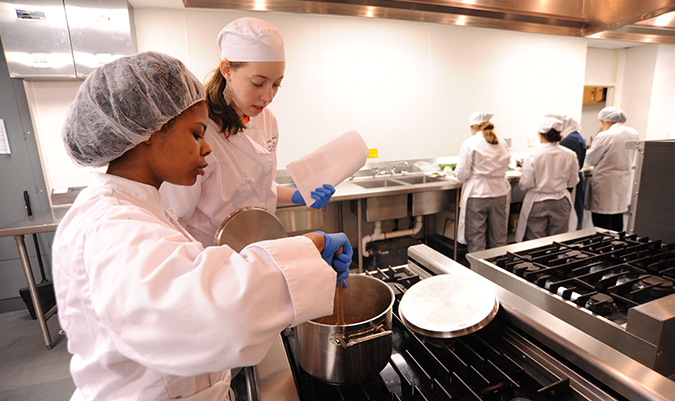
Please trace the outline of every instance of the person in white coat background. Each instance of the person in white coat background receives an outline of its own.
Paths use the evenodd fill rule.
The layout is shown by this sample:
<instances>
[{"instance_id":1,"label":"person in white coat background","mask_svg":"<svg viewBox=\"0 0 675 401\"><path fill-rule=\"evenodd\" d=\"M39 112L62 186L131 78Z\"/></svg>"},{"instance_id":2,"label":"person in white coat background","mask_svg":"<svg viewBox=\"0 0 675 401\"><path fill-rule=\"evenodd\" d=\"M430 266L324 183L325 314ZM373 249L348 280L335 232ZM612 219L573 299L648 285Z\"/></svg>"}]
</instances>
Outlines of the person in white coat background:
<instances>
[{"instance_id":1,"label":"person in white coat background","mask_svg":"<svg viewBox=\"0 0 675 401\"><path fill-rule=\"evenodd\" d=\"M603 130L593 139L586 156L585 166L594 166L590 186L590 209L594 226L610 230L623 231L623 214L627 211L630 200L632 169L636 153L635 149L625 149L625 141L636 141L640 139L636 130L624 125L627 119L623 111L616 107L606 107L599 112L598 117Z\"/></svg>"},{"instance_id":2,"label":"person in white coat background","mask_svg":"<svg viewBox=\"0 0 675 401\"><path fill-rule=\"evenodd\" d=\"M282 329L332 313L337 280L346 278L353 251L345 235L316 233L251 244L238 254L227 246L202 247L161 205L159 189L163 182L191 186L207 166L206 156L212 151L203 136L209 119L202 84L177 59L155 52L144 52L113 61L94 70L80 87L68 111L62 133L67 152L74 161L82 166L107 167L106 173L93 172L89 186L81 192L60 223L53 242L53 273L60 323L67 336L71 374L77 388L71 400L231 400L230 369L259 364ZM334 255L341 246L344 253Z\"/></svg>"},{"instance_id":3,"label":"person in white coat background","mask_svg":"<svg viewBox=\"0 0 675 401\"><path fill-rule=\"evenodd\" d=\"M463 142L455 170L458 181L463 182L458 229L458 242L467 245L467 251L471 252L506 245L509 208L511 186L506 178L510 155L506 143L495 134L494 124L489 121L494 115L484 111L478 111L471 114L469 121L472 136Z\"/></svg>"},{"instance_id":4,"label":"person in white coat background","mask_svg":"<svg viewBox=\"0 0 675 401\"><path fill-rule=\"evenodd\" d=\"M583 223L583 219L585 207L586 187L585 178L581 168L584 164L587 148L585 141L580 133L581 129L581 125L573 118L565 115L553 114L548 114L544 117L551 117L559 119L563 124L561 134L562 138L561 145L575 152L577 156L578 164L580 168L579 175L579 181L574 190L575 195L573 213L576 213L577 221L576 229L581 229Z\"/></svg>"},{"instance_id":5,"label":"person in white coat background","mask_svg":"<svg viewBox=\"0 0 675 401\"><path fill-rule=\"evenodd\" d=\"M256 18L244 17L227 24L218 35L217 42L221 52L219 69L212 74L206 84L206 94L210 120L206 133L206 137L213 150L207 158L209 165L195 185L188 187L163 185L161 191L164 206L173 210L183 225L206 246L211 245L217 230L228 215L241 207L250 206L262 207L274 213L278 203L306 204L300 193L297 189L280 186L276 183L277 158L276 153L279 137L279 130L276 118L267 106L272 102L283 80L285 68L284 40L278 28L267 22ZM335 190L332 186L325 184L311 193L315 201L311 206L318 209L327 205Z\"/></svg>"},{"instance_id":6,"label":"person in white coat background","mask_svg":"<svg viewBox=\"0 0 675 401\"><path fill-rule=\"evenodd\" d=\"M571 229L575 229L577 222L576 216L572 214L573 201L569 188L574 188L579 181L577 155L572 151L560 145L563 124L560 120L550 117L545 117L539 122L538 133L541 144L524 161L519 186L523 191L527 191L523 200L516 233L516 241L529 240L567 232Z\"/></svg>"}]
</instances>

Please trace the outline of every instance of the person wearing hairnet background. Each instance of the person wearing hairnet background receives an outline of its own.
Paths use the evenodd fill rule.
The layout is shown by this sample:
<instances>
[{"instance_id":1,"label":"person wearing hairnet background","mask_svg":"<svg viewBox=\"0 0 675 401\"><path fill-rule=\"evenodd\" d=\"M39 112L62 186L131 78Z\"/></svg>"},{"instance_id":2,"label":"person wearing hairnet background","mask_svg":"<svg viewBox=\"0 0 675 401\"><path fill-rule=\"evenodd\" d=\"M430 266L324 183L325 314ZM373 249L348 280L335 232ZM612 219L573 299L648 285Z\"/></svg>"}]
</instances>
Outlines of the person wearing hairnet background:
<instances>
[{"instance_id":1,"label":"person wearing hairnet background","mask_svg":"<svg viewBox=\"0 0 675 401\"><path fill-rule=\"evenodd\" d=\"M494 125L490 120L494 114L483 111L478 111L471 114L469 120L471 136L463 142L455 170L458 181L463 182L460 212L458 223L458 242L467 245L467 251L471 252L506 245L511 185L506 178L510 155L506 143L495 134Z\"/></svg>"},{"instance_id":2,"label":"person wearing hairnet background","mask_svg":"<svg viewBox=\"0 0 675 401\"><path fill-rule=\"evenodd\" d=\"M579 181L577 157L575 153L559 144L562 139L560 132L564 129L562 121L551 117L545 117L540 120L538 134L541 143L537 147L524 161L519 186L523 191L527 191L523 200L516 233L516 241L529 240L562 233L568 232L572 224L576 228L576 219L570 223L570 218L573 203L569 188L574 188Z\"/></svg>"},{"instance_id":3,"label":"person wearing hairnet background","mask_svg":"<svg viewBox=\"0 0 675 401\"><path fill-rule=\"evenodd\" d=\"M254 365L263 359L278 334L287 327L332 313L336 279L346 278L353 251L344 234L315 233L252 244L237 253L227 246L203 248L161 205L159 189L163 182L191 186L207 166L206 156L212 151L203 137L209 118L202 84L178 60L160 53L146 52L118 59L93 71L83 83L68 111L62 133L67 152L76 163L84 166L107 167L107 173L92 172L90 185L80 193L57 229L53 246L53 271L60 323L67 335L69 352L73 354L70 366L72 377L77 388L71 400L231 400L231 368ZM344 252L334 256L340 246Z\"/></svg>"},{"instance_id":4,"label":"person wearing hairnet background","mask_svg":"<svg viewBox=\"0 0 675 401\"><path fill-rule=\"evenodd\" d=\"M617 107L605 107L599 112L598 117L603 130L594 138L586 156L585 165L594 167L590 187L590 204L588 208L592 214L593 226L616 231L623 231L623 214L627 211L630 199L632 168L636 153L635 149L625 149L625 141L636 141L640 139L636 130L624 125L627 119L623 111Z\"/></svg>"},{"instance_id":5,"label":"person wearing hairnet background","mask_svg":"<svg viewBox=\"0 0 675 401\"><path fill-rule=\"evenodd\" d=\"M301 204L306 204L298 190L278 185L275 180L277 165L276 152L279 139L279 132L275 116L267 107L275 97L284 76L285 64L284 40L278 28L263 20L246 17L234 21L225 26L218 35L217 42L221 51L219 69L212 74L206 85L210 121L205 135L213 150L203 177L199 177L196 184L190 187L166 185L161 188L164 205L174 211L188 230L206 246L212 244L215 233L227 216L234 211L245 206L262 206L274 214L278 202ZM311 193L314 199L313 208L322 208L327 204L335 190L331 185L326 184Z\"/></svg>"},{"instance_id":6,"label":"person wearing hairnet background","mask_svg":"<svg viewBox=\"0 0 675 401\"><path fill-rule=\"evenodd\" d=\"M560 144L576 153L579 167L579 181L575 189L574 206L573 210L577 220L576 228L581 229L583 222L586 192L585 189L585 180L584 175L581 171L581 168L584 164L587 148L585 141L580 133L581 127L579 123L573 118L565 115L553 114L548 114L544 117L551 117L559 119L563 124L561 133L562 139Z\"/></svg>"}]
</instances>

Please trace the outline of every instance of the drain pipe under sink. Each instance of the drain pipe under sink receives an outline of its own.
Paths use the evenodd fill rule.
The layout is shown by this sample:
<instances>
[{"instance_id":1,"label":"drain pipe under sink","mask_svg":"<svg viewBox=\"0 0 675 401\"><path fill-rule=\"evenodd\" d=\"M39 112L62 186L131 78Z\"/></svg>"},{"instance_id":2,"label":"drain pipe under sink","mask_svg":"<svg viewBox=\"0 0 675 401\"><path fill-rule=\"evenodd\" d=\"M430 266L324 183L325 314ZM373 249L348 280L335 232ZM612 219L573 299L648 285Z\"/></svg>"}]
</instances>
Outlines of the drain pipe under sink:
<instances>
[{"instance_id":1,"label":"drain pipe under sink","mask_svg":"<svg viewBox=\"0 0 675 401\"><path fill-rule=\"evenodd\" d=\"M381 221L376 221L374 230L372 234L364 236L361 241L361 252L364 257L370 257L370 252L366 250L366 245L370 242L387 239L400 237L414 235L420 232L423 224L422 216L416 216L414 226L410 229L397 231L386 233L382 232L381 227Z\"/></svg>"}]
</instances>

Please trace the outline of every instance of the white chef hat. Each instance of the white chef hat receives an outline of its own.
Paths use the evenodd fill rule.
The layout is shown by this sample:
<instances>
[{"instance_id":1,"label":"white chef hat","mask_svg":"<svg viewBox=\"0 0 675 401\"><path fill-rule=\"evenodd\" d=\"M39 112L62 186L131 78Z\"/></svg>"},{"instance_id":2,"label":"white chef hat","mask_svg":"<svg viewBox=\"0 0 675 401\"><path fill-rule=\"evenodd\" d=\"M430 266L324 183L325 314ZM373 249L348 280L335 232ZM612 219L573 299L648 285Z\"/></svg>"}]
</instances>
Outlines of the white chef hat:
<instances>
[{"instance_id":1,"label":"white chef hat","mask_svg":"<svg viewBox=\"0 0 675 401\"><path fill-rule=\"evenodd\" d=\"M488 112L482 111L476 111L470 115L470 126L483 123L485 122L489 122L490 120L494 115L494 114Z\"/></svg>"},{"instance_id":2,"label":"white chef hat","mask_svg":"<svg viewBox=\"0 0 675 401\"><path fill-rule=\"evenodd\" d=\"M559 114L554 114L550 113L545 115L544 117L552 117L560 120L563 125L560 132L563 138L574 132L581 133L582 128L580 124L573 118L565 115Z\"/></svg>"},{"instance_id":3,"label":"white chef hat","mask_svg":"<svg viewBox=\"0 0 675 401\"><path fill-rule=\"evenodd\" d=\"M551 117L545 117L540 120L538 132L544 134L548 133L551 129L561 132L562 131L563 123L559 119Z\"/></svg>"},{"instance_id":4,"label":"white chef hat","mask_svg":"<svg viewBox=\"0 0 675 401\"><path fill-rule=\"evenodd\" d=\"M228 24L222 29L217 38L217 42L221 52L221 59L226 59L233 62L281 62L285 61L284 43L283 37L279 29L275 26L263 20L249 17L245 17L236 20Z\"/></svg>"},{"instance_id":5,"label":"white chef hat","mask_svg":"<svg viewBox=\"0 0 675 401\"><path fill-rule=\"evenodd\" d=\"M624 113L620 108L616 107L605 107L600 111L597 118L601 121L620 123L625 123L627 119Z\"/></svg>"}]
</instances>

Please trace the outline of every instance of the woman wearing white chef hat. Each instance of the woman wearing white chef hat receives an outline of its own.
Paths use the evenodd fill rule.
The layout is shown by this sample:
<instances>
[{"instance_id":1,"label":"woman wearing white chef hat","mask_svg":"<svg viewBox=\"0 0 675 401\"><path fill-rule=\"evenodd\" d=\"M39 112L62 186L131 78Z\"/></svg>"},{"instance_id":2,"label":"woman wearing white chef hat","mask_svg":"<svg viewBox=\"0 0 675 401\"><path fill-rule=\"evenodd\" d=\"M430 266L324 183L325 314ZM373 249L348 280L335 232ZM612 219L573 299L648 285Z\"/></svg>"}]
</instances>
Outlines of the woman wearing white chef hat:
<instances>
[{"instance_id":1,"label":"woman wearing white chef hat","mask_svg":"<svg viewBox=\"0 0 675 401\"><path fill-rule=\"evenodd\" d=\"M216 231L227 216L234 211L245 206L262 206L274 214L278 202L305 204L300 192L294 189L280 186L275 182L277 166L276 150L279 139L279 130L275 116L267 107L275 97L284 76L285 66L284 40L278 28L263 20L248 17L235 20L224 27L217 37L221 60L219 69L214 72L206 84L206 94L210 120L205 136L212 148L212 154L207 158L209 165L203 177L199 177L196 184L190 187L163 185L161 191L164 205L174 211L188 231L206 246L211 245ZM335 189L326 183L311 194L314 199L313 208L321 208L327 204Z\"/></svg>"},{"instance_id":2,"label":"woman wearing white chef hat","mask_svg":"<svg viewBox=\"0 0 675 401\"><path fill-rule=\"evenodd\" d=\"M561 134L562 138L561 145L575 152L577 156L578 164L580 169L584 165L587 148L585 141L580 133L581 129L581 125L573 118L565 115L555 114L548 114L544 117L551 117L559 119L563 123ZM579 170L579 182L574 189L575 194L574 201L574 206L572 212L576 217L577 221L576 229L581 229L583 223L583 219L585 204L586 189L583 171Z\"/></svg>"},{"instance_id":3,"label":"woman wearing white chef hat","mask_svg":"<svg viewBox=\"0 0 675 401\"><path fill-rule=\"evenodd\" d=\"M210 149L203 136L209 119L202 85L178 60L160 53L146 52L118 59L94 70L82 84L68 112L62 133L67 152L81 166L107 167L106 173L93 172L89 186L81 192L58 226L53 245L53 273L61 326L67 334L71 374L77 388L71 400L230 400L230 369L258 364L268 352L278 334L287 327L332 313L336 278L346 278L353 251L344 234L315 233L252 244L237 253L227 246L204 248L161 206L159 188L163 182L190 186L204 170ZM340 246L345 253L333 257Z\"/></svg>"},{"instance_id":4,"label":"woman wearing white chef hat","mask_svg":"<svg viewBox=\"0 0 675 401\"><path fill-rule=\"evenodd\" d=\"M640 139L636 130L624 125L626 117L623 111L616 107L605 107L597 114L603 129L594 139L588 151L585 163L588 166L594 166L590 187L590 209L594 226L616 231L623 231L623 215L627 210L630 199L631 179L631 171L637 151L625 148L626 141L636 141Z\"/></svg>"},{"instance_id":5,"label":"woman wearing white chef hat","mask_svg":"<svg viewBox=\"0 0 675 401\"><path fill-rule=\"evenodd\" d=\"M524 161L519 185L522 190L527 191L523 201L516 233L516 241L528 240L563 233L568 232L571 225L576 228L576 219L570 219L573 203L571 194L567 188L573 188L579 182L577 157L575 153L559 144L562 139L561 134L563 124L560 120L550 117L545 117L539 122L538 133L541 144Z\"/></svg>"},{"instance_id":6,"label":"woman wearing white chef hat","mask_svg":"<svg viewBox=\"0 0 675 401\"><path fill-rule=\"evenodd\" d=\"M507 229L511 186L506 178L506 172L508 168L510 156L506 143L494 133L494 126L490 121L494 114L482 111L471 113L469 124L472 136L463 142L455 171L459 181L464 183L462 190L460 214L458 224L458 242L467 245L468 252L473 252L484 249L500 246L507 244Z\"/></svg>"}]
</instances>

